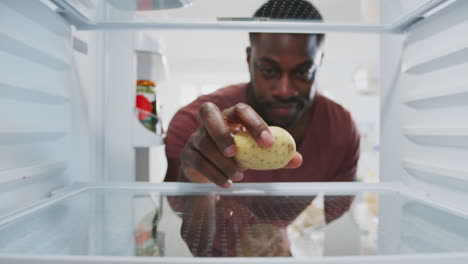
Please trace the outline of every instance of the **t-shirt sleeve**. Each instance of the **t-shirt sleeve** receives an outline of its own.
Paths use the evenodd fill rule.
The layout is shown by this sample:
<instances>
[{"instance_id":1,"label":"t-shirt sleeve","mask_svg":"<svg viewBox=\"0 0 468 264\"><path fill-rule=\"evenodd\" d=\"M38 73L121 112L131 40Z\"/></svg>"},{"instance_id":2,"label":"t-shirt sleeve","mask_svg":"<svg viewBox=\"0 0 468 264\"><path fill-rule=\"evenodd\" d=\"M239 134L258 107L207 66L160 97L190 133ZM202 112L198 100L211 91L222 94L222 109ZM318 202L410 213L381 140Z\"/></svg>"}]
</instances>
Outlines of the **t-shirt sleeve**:
<instances>
[{"instance_id":1,"label":"t-shirt sleeve","mask_svg":"<svg viewBox=\"0 0 468 264\"><path fill-rule=\"evenodd\" d=\"M351 116L349 116L349 133L345 141L346 146L343 158L335 176L331 181L347 182L352 181L356 181L356 176L358 163L360 155L360 135L356 125Z\"/></svg>"},{"instance_id":2,"label":"t-shirt sleeve","mask_svg":"<svg viewBox=\"0 0 468 264\"><path fill-rule=\"evenodd\" d=\"M198 109L197 104L193 103L181 109L175 114L170 123L167 131L167 135L165 139L165 146L166 156L169 158L179 159L182 151L189 139L191 135L195 132L201 122L198 119Z\"/></svg>"}]
</instances>

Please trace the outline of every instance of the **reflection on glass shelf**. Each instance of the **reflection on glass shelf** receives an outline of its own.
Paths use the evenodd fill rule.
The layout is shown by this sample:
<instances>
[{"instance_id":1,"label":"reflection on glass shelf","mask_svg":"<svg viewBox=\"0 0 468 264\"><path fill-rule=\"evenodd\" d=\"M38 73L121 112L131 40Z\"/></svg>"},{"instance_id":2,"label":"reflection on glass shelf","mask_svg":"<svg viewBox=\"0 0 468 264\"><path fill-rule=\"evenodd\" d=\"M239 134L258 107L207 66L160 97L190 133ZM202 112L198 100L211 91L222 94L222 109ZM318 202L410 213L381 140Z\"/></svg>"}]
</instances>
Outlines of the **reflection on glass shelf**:
<instances>
[{"instance_id":1,"label":"reflection on glass shelf","mask_svg":"<svg viewBox=\"0 0 468 264\"><path fill-rule=\"evenodd\" d=\"M96 189L85 191L50 205L30 214L0 226L0 253L33 254L182 257L294 257L374 255L428 253L468 252L468 219L418 202L395 192L365 192L336 194L314 193L307 195L242 195L235 193L196 195L180 195L165 193L124 190Z\"/></svg>"}]
</instances>

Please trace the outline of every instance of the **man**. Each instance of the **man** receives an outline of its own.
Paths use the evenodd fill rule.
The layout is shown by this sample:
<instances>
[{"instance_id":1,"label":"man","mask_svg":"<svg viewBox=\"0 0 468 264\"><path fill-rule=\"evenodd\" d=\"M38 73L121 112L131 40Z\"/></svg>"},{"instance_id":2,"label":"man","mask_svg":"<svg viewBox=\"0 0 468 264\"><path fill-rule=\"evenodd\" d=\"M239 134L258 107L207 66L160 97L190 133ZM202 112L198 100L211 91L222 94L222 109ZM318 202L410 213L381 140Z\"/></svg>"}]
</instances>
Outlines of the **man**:
<instances>
[{"instance_id":1,"label":"man","mask_svg":"<svg viewBox=\"0 0 468 264\"><path fill-rule=\"evenodd\" d=\"M227 189L235 182L302 182L325 181L354 181L359 157L359 136L349 112L316 91L316 76L323 57L324 34L292 34L250 33L250 45L247 49L247 60L251 79L249 83L230 86L200 97L176 113L167 131L166 150L168 161L167 181L212 182ZM181 235L194 256L285 256L290 255L285 229L310 203L314 196L223 196L205 195L168 198L172 208L178 212L182 219ZM274 140L266 124L283 127L290 132L296 142L298 152L284 169L268 171L243 170L232 160L237 150L230 132L241 124L256 138L261 147L270 147ZM321 15L309 2L302 0L270 0L257 11L254 16L278 19L297 19L322 20ZM325 220L328 224L349 209L353 196L325 196L324 201ZM277 214L284 211L288 214Z\"/></svg>"},{"instance_id":2,"label":"man","mask_svg":"<svg viewBox=\"0 0 468 264\"><path fill-rule=\"evenodd\" d=\"M249 33L251 46L247 48L247 60L251 79L249 83L230 86L200 97L190 104L178 111L169 125L166 141L166 153L168 160L168 169L165 181L211 182L228 189L235 182L281 182L354 181L359 157L359 135L349 112L339 105L316 91L316 78L323 56L324 34ZM232 158L237 151L230 132L235 125L242 125L250 132L261 146L268 147L272 145L274 140L266 125L273 125L285 128L295 139L298 151L285 169L266 171L242 170ZM322 20L321 15L313 5L303 0L270 0L255 13L254 17L266 17L276 19L295 19Z\"/></svg>"}]
</instances>

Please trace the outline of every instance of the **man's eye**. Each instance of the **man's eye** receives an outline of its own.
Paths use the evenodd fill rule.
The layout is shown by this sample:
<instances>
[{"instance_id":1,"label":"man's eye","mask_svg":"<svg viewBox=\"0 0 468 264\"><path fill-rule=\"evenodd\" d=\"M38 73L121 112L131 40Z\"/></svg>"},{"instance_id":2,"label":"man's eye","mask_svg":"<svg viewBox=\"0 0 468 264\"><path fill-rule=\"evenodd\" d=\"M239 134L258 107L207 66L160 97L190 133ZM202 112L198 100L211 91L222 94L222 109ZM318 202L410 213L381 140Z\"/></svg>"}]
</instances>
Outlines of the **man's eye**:
<instances>
[{"instance_id":1,"label":"man's eye","mask_svg":"<svg viewBox=\"0 0 468 264\"><path fill-rule=\"evenodd\" d=\"M299 78L306 80L310 78L311 78L311 70L309 69L301 69L297 71L296 74Z\"/></svg>"},{"instance_id":2,"label":"man's eye","mask_svg":"<svg viewBox=\"0 0 468 264\"><path fill-rule=\"evenodd\" d=\"M303 75L304 76L308 75L309 71L307 70L299 70L298 73L299 75Z\"/></svg>"},{"instance_id":3,"label":"man's eye","mask_svg":"<svg viewBox=\"0 0 468 264\"><path fill-rule=\"evenodd\" d=\"M266 77L273 77L275 75L276 71L272 68L263 68L262 70L262 74Z\"/></svg>"}]
</instances>

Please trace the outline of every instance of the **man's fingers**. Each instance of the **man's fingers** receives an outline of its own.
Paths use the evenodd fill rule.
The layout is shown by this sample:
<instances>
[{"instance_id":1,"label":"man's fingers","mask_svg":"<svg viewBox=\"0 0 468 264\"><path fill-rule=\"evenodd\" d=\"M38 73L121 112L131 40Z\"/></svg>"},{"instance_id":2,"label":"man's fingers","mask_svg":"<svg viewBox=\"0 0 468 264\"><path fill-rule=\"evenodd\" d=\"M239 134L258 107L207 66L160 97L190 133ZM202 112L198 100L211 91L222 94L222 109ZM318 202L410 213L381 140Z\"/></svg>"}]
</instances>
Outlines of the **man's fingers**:
<instances>
[{"instance_id":1,"label":"man's fingers","mask_svg":"<svg viewBox=\"0 0 468 264\"><path fill-rule=\"evenodd\" d=\"M211 183L211 181L204 175L199 172L193 168L184 168L184 174L186 178L190 180L190 182L201 183Z\"/></svg>"},{"instance_id":2,"label":"man's fingers","mask_svg":"<svg viewBox=\"0 0 468 264\"><path fill-rule=\"evenodd\" d=\"M232 181L227 178L221 171L195 149L194 149L192 145L187 145L184 150L182 158L184 162L184 167L183 171L184 175L189 181L201 183L212 182L221 187L226 188L230 188L232 185Z\"/></svg>"},{"instance_id":3,"label":"man's fingers","mask_svg":"<svg viewBox=\"0 0 468 264\"><path fill-rule=\"evenodd\" d=\"M232 139L230 128L227 124L223 115L219 109L215 104L207 102L201 105L199 109L199 115L202 121L203 125L207 132L211 137L217 146L221 153L228 157L233 157L236 153L236 149L233 138Z\"/></svg>"},{"instance_id":4,"label":"man's fingers","mask_svg":"<svg viewBox=\"0 0 468 264\"><path fill-rule=\"evenodd\" d=\"M202 136L204 137L199 137L195 140L192 141L193 147L215 166L222 172L225 176L233 181L238 181L242 180L242 174L241 170L237 165L235 161L231 158L226 157L221 154L218 149L212 138L206 136Z\"/></svg>"},{"instance_id":5,"label":"man's fingers","mask_svg":"<svg viewBox=\"0 0 468 264\"><path fill-rule=\"evenodd\" d=\"M284 168L293 169L300 167L302 163L303 159L301 154L297 152L296 152L291 160Z\"/></svg>"},{"instance_id":6,"label":"man's fingers","mask_svg":"<svg viewBox=\"0 0 468 264\"><path fill-rule=\"evenodd\" d=\"M191 181L189 182L200 183L210 183L212 182L219 186L223 188L228 188L232 187L233 184L231 180L228 180L221 175L216 173L210 173L211 177L207 177L206 175L193 168L185 168L184 171L185 177ZM204 171L210 171L210 169L206 168L205 167Z\"/></svg>"},{"instance_id":7,"label":"man's fingers","mask_svg":"<svg viewBox=\"0 0 468 264\"><path fill-rule=\"evenodd\" d=\"M247 130L257 141L262 147L270 147L274 142L274 138L269 130L268 126L265 122L255 111L255 110L248 105L243 103L239 103L232 107L224 110L223 112L227 117L231 121L238 123L244 126Z\"/></svg>"}]
</instances>

